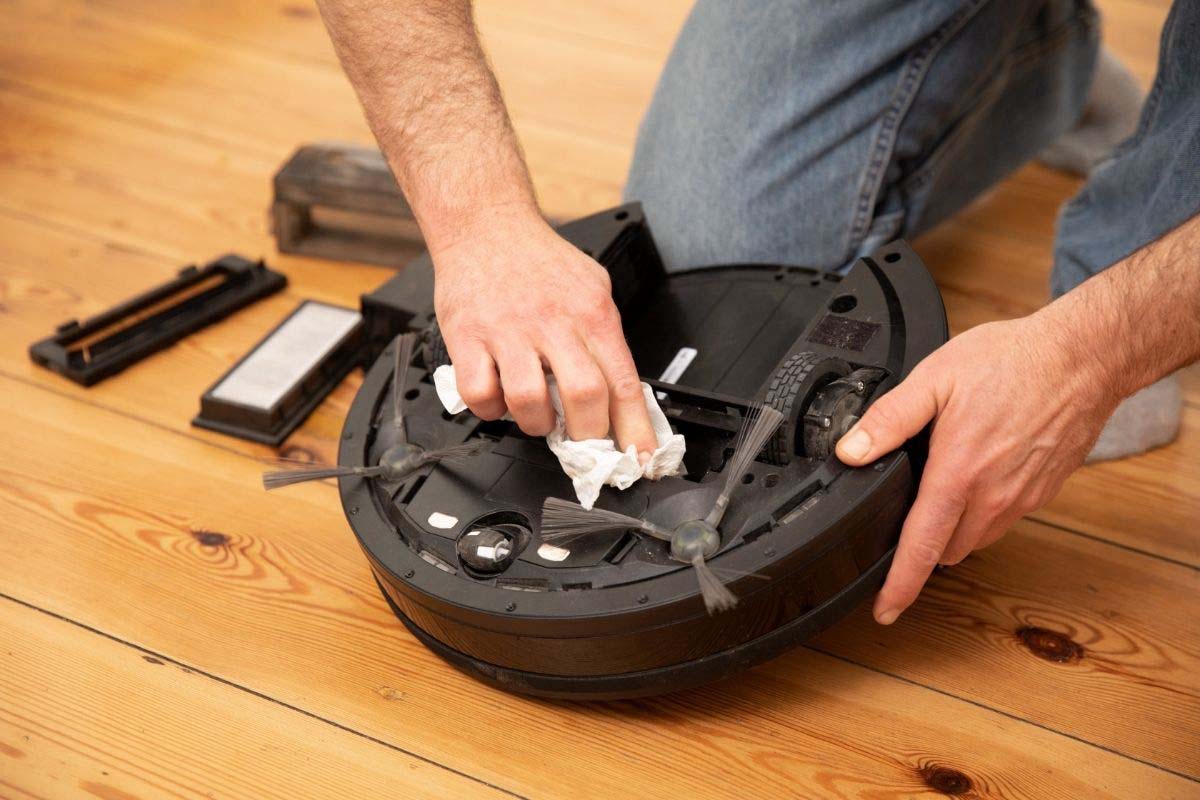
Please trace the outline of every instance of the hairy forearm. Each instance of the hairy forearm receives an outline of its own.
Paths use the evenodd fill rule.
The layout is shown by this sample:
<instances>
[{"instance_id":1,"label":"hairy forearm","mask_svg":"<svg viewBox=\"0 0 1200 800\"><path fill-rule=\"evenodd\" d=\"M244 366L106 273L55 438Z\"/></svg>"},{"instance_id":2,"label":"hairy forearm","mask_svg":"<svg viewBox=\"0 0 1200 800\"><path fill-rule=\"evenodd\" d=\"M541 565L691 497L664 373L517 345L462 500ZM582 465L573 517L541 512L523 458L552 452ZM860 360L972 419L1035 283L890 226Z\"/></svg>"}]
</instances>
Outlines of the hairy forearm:
<instances>
[{"instance_id":1,"label":"hairy forearm","mask_svg":"<svg viewBox=\"0 0 1200 800\"><path fill-rule=\"evenodd\" d=\"M341 62L362 103L367 120L415 214L430 248L435 251L452 245L461 230L483 223L497 213L537 213L529 176L497 85L476 34L469 0L317 0Z\"/></svg>"},{"instance_id":2,"label":"hairy forearm","mask_svg":"<svg viewBox=\"0 0 1200 800\"><path fill-rule=\"evenodd\" d=\"M1200 214L1056 300L1038 314L1069 339L1081 368L1093 374L1101 391L1110 392L1114 402L1200 358Z\"/></svg>"}]
</instances>

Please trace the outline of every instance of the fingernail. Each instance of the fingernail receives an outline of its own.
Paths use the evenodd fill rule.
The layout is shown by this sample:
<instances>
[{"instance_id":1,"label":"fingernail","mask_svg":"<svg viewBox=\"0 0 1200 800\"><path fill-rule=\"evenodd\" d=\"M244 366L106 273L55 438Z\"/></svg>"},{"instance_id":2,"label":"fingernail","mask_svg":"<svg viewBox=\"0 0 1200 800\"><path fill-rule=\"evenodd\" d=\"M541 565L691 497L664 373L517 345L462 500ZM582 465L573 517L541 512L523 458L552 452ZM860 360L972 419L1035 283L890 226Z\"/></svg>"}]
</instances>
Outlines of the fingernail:
<instances>
[{"instance_id":1,"label":"fingernail","mask_svg":"<svg viewBox=\"0 0 1200 800\"><path fill-rule=\"evenodd\" d=\"M899 610L895 609L887 609L876 614L876 621L882 625L891 625L899 617Z\"/></svg>"},{"instance_id":2,"label":"fingernail","mask_svg":"<svg viewBox=\"0 0 1200 800\"><path fill-rule=\"evenodd\" d=\"M644 467L648 464L652 456L650 452L645 451L641 451L638 455L638 460L640 465Z\"/></svg>"},{"instance_id":3,"label":"fingernail","mask_svg":"<svg viewBox=\"0 0 1200 800\"><path fill-rule=\"evenodd\" d=\"M872 442L866 431L856 428L844 436L837 446L845 456L855 460L862 460L870 453Z\"/></svg>"}]
</instances>

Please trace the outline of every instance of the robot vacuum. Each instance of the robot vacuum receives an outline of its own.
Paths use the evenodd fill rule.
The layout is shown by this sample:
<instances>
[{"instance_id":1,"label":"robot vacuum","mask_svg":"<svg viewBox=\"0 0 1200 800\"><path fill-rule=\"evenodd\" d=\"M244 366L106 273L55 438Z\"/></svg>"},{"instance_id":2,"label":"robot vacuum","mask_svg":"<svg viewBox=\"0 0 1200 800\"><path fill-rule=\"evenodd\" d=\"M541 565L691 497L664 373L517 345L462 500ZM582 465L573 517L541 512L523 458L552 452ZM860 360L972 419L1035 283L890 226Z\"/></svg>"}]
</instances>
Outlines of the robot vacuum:
<instances>
[{"instance_id":1,"label":"robot vacuum","mask_svg":"<svg viewBox=\"0 0 1200 800\"><path fill-rule=\"evenodd\" d=\"M671 692L728 677L790 649L841 618L881 585L915 493L927 446L922 436L866 467L848 468L833 455L836 442L870 404L948 338L941 295L918 257L902 241L886 245L840 274L792 265L741 264L665 272L640 205L629 204L560 226L560 234L608 269L634 360L675 431L685 436L684 474L617 490L606 486L592 511L578 507L572 485L543 439L525 436L513 422L446 413L436 395L431 373L448 358L434 319L420 318L385 348L368 371L346 419L337 468L320 473L338 477L344 511L389 605L412 634L451 665L503 690L553 698L617 699ZM282 472L273 486L302 478Z\"/></svg>"}]
</instances>

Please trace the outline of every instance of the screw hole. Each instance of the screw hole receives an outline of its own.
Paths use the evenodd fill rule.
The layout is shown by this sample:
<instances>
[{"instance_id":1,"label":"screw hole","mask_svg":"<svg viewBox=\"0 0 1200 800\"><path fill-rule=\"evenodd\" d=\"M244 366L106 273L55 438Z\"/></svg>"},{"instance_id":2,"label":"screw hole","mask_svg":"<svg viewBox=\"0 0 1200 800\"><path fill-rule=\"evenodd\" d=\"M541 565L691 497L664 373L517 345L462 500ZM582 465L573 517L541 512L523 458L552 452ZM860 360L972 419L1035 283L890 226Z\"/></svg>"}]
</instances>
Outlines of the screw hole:
<instances>
[{"instance_id":1,"label":"screw hole","mask_svg":"<svg viewBox=\"0 0 1200 800\"><path fill-rule=\"evenodd\" d=\"M836 313L845 313L854 309L857 305L857 298L849 294L843 294L833 299L829 305L830 310Z\"/></svg>"},{"instance_id":2,"label":"screw hole","mask_svg":"<svg viewBox=\"0 0 1200 800\"><path fill-rule=\"evenodd\" d=\"M616 213L615 217L618 221L622 221L628 218L628 212L623 210Z\"/></svg>"},{"instance_id":3,"label":"screw hole","mask_svg":"<svg viewBox=\"0 0 1200 800\"><path fill-rule=\"evenodd\" d=\"M884 258L885 262L890 263L894 263L898 262L901 258L899 253L892 252L885 255Z\"/></svg>"},{"instance_id":4,"label":"screw hole","mask_svg":"<svg viewBox=\"0 0 1200 800\"><path fill-rule=\"evenodd\" d=\"M414 388L407 391L404 396L406 400L413 400L417 398L420 393L418 388Z\"/></svg>"},{"instance_id":5,"label":"screw hole","mask_svg":"<svg viewBox=\"0 0 1200 800\"><path fill-rule=\"evenodd\" d=\"M782 281L785 277L783 273L779 272L781 273L777 273L773 276L775 281Z\"/></svg>"},{"instance_id":6,"label":"screw hole","mask_svg":"<svg viewBox=\"0 0 1200 800\"><path fill-rule=\"evenodd\" d=\"M780 479L780 475L775 473L770 473L764 477L763 482L764 486L768 488L772 488L779 484Z\"/></svg>"},{"instance_id":7,"label":"screw hole","mask_svg":"<svg viewBox=\"0 0 1200 800\"><path fill-rule=\"evenodd\" d=\"M748 485L754 482L754 475L751 473L745 473L742 478L742 483Z\"/></svg>"}]
</instances>

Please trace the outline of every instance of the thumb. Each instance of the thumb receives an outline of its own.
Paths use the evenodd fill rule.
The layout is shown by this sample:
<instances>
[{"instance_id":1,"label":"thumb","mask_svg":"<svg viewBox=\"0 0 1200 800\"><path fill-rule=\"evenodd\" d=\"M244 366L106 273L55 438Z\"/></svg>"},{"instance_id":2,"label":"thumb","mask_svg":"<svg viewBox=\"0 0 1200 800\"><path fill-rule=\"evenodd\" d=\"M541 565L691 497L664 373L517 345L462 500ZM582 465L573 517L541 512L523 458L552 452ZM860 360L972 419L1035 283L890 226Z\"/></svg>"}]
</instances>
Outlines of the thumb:
<instances>
[{"instance_id":1,"label":"thumb","mask_svg":"<svg viewBox=\"0 0 1200 800\"><path fill-rule=\"evenodd\" d=\"M915 370L907 378L872 404L859 421L838 441L836 452L840 460L852 467L869 463L895 449L922 430L937 414L939 405L934 382L920 370Z\"/></svg>"}]
</instances>

